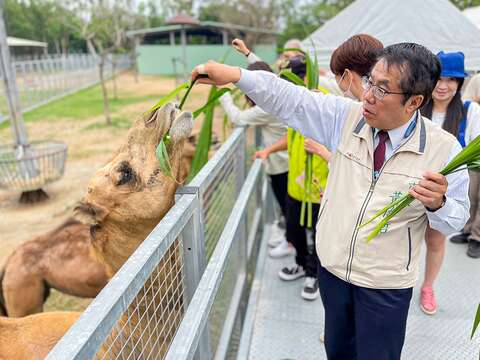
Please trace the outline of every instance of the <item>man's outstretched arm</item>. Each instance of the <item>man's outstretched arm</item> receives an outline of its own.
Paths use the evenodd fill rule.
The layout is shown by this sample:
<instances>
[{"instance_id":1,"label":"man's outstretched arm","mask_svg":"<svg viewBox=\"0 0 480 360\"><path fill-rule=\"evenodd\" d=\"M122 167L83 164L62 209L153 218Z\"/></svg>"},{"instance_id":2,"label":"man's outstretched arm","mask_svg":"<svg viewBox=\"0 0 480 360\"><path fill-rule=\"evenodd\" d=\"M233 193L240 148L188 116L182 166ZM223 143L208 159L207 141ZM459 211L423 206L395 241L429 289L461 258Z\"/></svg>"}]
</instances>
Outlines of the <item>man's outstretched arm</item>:
<instances>
[{"instance_id":1,"label":"man's outstretched arm","mask_svg":"<svg viewBox=\"0 0 480 360\"><path fill-rule=\"evenodd\" d=\"M200 83L223 85L233 83L239 88L261 108L265 111L275 116L287 125L295 129L305 136L309 137L335 151L346 116L351 104L351 100L340 97L313 92L301 86L295 85L271 73L262 71L250 71L210 61L205 64L197 66L192 73L192 78L196 78L200 74L207 74L208 78L199 79Z\"/></svg>"}]
</instances>

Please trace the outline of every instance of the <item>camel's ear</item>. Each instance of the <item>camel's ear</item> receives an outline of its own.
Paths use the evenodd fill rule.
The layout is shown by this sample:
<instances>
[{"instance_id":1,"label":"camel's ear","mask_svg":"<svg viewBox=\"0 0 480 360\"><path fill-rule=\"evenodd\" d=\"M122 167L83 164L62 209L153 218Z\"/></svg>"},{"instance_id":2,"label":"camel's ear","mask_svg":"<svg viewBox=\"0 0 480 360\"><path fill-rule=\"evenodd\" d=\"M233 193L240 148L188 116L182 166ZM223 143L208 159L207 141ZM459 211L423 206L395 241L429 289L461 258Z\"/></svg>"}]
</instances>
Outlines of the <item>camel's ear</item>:
<instances>
[{"instance_id":1,"label":"camel's ear","mask_svg":"<svg viewBox=\"0 0 480 360\"><path fill-rule=\"evenodd\" d=\"M109 212L108 209L100 205L88 202L80 202L74 209L74 217L78 220L86 224L92 225L101 223L107 216Z\"/></svg>"}]
</instances>

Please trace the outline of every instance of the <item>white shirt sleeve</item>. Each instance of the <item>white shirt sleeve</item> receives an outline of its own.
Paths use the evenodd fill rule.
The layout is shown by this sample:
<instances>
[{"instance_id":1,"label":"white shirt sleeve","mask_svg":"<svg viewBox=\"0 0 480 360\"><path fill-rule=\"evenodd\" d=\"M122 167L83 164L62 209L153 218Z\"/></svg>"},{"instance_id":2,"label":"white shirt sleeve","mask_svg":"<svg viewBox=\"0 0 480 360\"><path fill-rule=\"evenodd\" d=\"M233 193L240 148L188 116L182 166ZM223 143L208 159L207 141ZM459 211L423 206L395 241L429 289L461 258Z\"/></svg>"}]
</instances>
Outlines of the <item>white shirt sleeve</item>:
<instances>
[{"instance_id":1,"label":"white shirt sleeve","mask_svg":"<svg viewBox=\"0 0 480 360\"><path fill-rule=\"evenodd\" d=\"M252 64L253 63L262 61L262 59L258 57L255 53L251 52L250 53L247 57L248 64Z\"/></svg>"},{"instance_id":2,"label":"white shirt sleeve","mask_svg":"<svg viewBox=\"0 0 480 360\"><path fill-rule=\"evenodd\" d=\"M431 227L447 236L462 230L469 218L470 203L468 194L469 186L469 177L467 169L446 176L448 182L448 186L446 196L446 202L444 206L435 212L431 212L427 211L427 216ZM461 146L457 141L454 147L453 147L449 158L449 162L462 150Z\"/></svg>"},{"instance_id":3,"label":"white shirt sleeve","mask_svg":"<svg viewBox=\"0 0 480 360\"><path fill-rule=\"evenodd\" d=\"M239 109L234 103L231 94L226 93L219 99L222 106L230 121L237 125L250 125L254 126L261 125L266 125L272 122L272 117L267 113L257 106L252 107L245 110Z\"/></svg>"},{"instance_id":4,"label":"white shirt sleeve","mask_svg":"<svg viewBox=\"0 0 480 360\"><path fill-rule=\"evenodd\" d=\"M281 121L306 136L324 145L334 153L339 142L342 128L352 101L343 97L334 96L310 91L304 87L295 85L271 73L263 71L249 71L241 68L241 79L235 84L263 110L275 116Z\"/></svg>"}]
</instances>

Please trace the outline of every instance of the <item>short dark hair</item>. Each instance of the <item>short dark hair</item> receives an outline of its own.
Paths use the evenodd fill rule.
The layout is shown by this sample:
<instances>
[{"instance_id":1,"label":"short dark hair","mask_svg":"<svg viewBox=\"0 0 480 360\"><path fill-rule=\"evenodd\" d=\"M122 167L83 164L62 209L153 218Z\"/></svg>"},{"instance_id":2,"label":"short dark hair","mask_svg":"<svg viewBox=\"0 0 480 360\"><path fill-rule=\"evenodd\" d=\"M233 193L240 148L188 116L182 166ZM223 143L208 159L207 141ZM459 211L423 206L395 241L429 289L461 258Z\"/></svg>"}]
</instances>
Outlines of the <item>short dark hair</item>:
<instances>
[{"instance_id":1,"label":"short dark hair","mask_svg":"<svg viewBox=\"0 0 480 360\"><path fill-rule=\"evenodd\" d=\"M286 64L286 65L280 70L289 69L296 75L302 79L304 79L306 75L306 62L305 55L301 54L302 55L297 55L292 57L288 60ZM284 79L288 80L287 78Z\"/></svg>"},{"instance_id":2,"label":"short dark hair","mask_svg":"<svg viewBox=\"0 0 480 360\"><path fill-rule=\"evenodd\" d=\"M401 91L405 93L403 96L403 104L413 95L423 95L424 99L420 106L423 106L430 98L440 76L441 70L441 65L438 57L425 47L415 43L398 43L387 47L382 50L378 57L378 61L384 60L389 68L392 66L396 66L402 75L400 79L400 84Z\"/></svg>"},{"instance_id":3,"label":"short dark hair","mask_svg":"<svg viewBox=\"0 0 480 360\"><path fill-rule=\"evenodd\" d=\"M351 37L336 48L331 57L330 64L331 71L336 75L342 75L346 69L348 69L355 72L362 77L368 75L371 69L376 62L379 52L383 49L383 45L381 41L370 35L366 34L358 34Z\"/></svg>"},{"instance_id":4,"label":"short dark hair","mask_svg":"<svg viewBox=\"0 0 480 360\"><path fill-rule=\"evenodd\" d=\"M273 73L273 71L269 65L266 62L262 61L258 61L248 65L247 69L250 70L255 71L259 70L268 71Z\"/></svg>"}]
</instances>

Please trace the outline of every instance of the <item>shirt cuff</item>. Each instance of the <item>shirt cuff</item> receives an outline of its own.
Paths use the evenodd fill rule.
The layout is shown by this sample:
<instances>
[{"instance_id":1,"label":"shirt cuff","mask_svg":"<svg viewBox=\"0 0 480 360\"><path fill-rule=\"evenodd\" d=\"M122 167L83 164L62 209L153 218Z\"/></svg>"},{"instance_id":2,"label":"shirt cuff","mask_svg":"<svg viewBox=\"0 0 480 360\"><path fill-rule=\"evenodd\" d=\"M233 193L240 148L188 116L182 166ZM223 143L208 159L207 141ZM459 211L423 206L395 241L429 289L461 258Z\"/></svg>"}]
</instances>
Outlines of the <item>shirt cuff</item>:
<instances>
[{"instance_id":1,"label":"shirt cuff","mask_svg":"<svg viewBox=\"0 0 480 360\"><path fill-rule=\"evenodd\" d=\"M430 215L431 214L439 218L440 219L444 219L446 218L453 213L452 210L453 203L451 202L453 201L451 198L447 197L444 205L439 209L435 211L430 211Z\"/></svg>"},{"instance_id":2,"label":"shirt cuff","mask_svg":"<svg viewBox=\"0 0 480 360\"><path fill-rule=\"evenodd\" d=\"M254 89L255 85L255 76L252 71L247 70L242 68L240 68L241 72L240 80L233 85L237 86L243 92L247 94L249 92Z\"/></svg>"}]
</instances>

